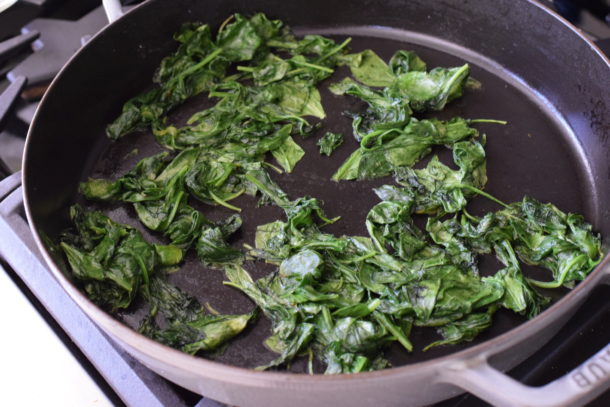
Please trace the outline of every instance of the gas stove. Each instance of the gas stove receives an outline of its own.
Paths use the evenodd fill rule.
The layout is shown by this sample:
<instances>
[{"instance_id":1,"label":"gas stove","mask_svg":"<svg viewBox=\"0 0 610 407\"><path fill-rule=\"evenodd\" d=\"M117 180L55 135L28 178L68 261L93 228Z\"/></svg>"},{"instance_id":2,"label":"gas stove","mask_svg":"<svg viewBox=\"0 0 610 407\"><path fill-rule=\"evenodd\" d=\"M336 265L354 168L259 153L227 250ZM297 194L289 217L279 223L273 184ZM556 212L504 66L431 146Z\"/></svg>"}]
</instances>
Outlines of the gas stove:
<instances>
[{"instance_id":1,"label":"gas stove","mask_svg":"<svg viewBox=\"0 0 610 407\"><path fill-rule=\"evenodd\" d=\"M35 322L58 343L57 347L47 349L47 355L60 352L77 367L72 369L79 378L76 385L92 389L88 401L97 405L162 406L221 406L216 402L204 398L169 382L146 368L122 350L93 323L68 296L48 271L31 235L24 214L19 171L25 135L39 99L54 76L71 55L107 22L99 0L34 0L0 1L0 278L0 297L5 299L7 290L21 298L18 306L9 310L11 314L20 312L20 307L31 309ZM604 285L597 290L558 334L538 352L509 373L513 377L532 386L542 385L565 374L610 342L610 301L610 287ZM610 11L606 1L555 0L553 5L569 19L595 35L610 39L610 30L597 16L604 18ZM488 404L467 394L436 404L441 407L464 406L483 406ZM31 362L25 358L33 352L24 345L11 350L33 369L38 364L46 364L44 357ZM610 406L610 391L590 404L594 406ZM58 392L57 399L45 399L46 404L64 405L71 403ZM610 53L610 40L598 42ZM2 369L11 383L6 364ZM47 342L31 345L38 347L48 346ZM0 402L10 403L0 393ZM29 319L18 322L24 326L30 323ZM0 348L5 348L5 342L0 338ZM57 374L59 380L68 380Z\"/></svg>"}]
</instances>

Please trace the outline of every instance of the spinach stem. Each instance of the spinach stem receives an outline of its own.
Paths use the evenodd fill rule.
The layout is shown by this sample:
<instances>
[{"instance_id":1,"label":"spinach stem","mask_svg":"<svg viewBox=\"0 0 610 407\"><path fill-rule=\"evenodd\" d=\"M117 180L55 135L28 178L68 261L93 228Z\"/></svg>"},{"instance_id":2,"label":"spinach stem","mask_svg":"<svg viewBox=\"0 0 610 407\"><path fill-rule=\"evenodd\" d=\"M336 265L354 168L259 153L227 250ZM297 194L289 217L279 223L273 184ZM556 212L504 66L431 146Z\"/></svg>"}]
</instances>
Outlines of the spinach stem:
<instances>
[{"instance_id":1,"label":"spinach stem","mask_svg":"<svg viewBox=\"0 0 610 407\"><path fill-rule=\"evenodd\" d=\"M487 123L496 124L505 125L509 122L503 120L487 119L472 119L467 121L471 124L482 123Z\"/></svg>"},{"instance_id":2,"label":"spinach stem","mask_svg":"<svg viewBox=\"0 0 610 407\"><path fill-rule=\"evenodd\" d=\"M180 191L177 195L177 196L174 202L174 207L173 205L172 210L168 217L167 224L171 224L180 206L180 204L184 195L184 191Z\"/></svg>"},{"instance_id":3,"label":"spinach stem","mask_svg":"<svg viewBox=\"0 0 610 407\"><path fill-rule=\"evenodd\" d=\"M208 94L208 97L224 97L232 95L232 93L228 92L213 91Z\"/></svg>"},{"instance_id":4,"label":"spinach stem","mask_svg":"<svg viewBox=\"0 0 610 407\"><path fill-rule=\"evenodd\" d=\"M267 41L266 45L270 47L281 48L295 49L298 45L295 43L284 42L271 39Z\"/></svg>"},{"instance_id":5,"label":"spinach stem","mask_svg":"<svg viewBox=\"0 0 610 407\"><path fill-rule=\"evenodd\" d=\"M221 313L214 308L209 302L205 302L204 305L209 312L214 315L221 315Z\"/></svg>"},{"instance_id":6,"label":"spinach stem","mask_svg":"<svg viewBox=\"0 0 610 407\"><path fill-rule=\"evenodd\" d=\"M558 281L552 280L554 281L545 282L528 278L527 277L527 281L533 285L540 288L550 289L554 289L560 287L563 283L563 281Z\"/></svg>"},{"instance_id":7,"label":"spinach stem","mask_svg":"<svg viewBox=\"0 0 610 407\"><path fill-rule=\"evenodd\" d=\"M281 207L283 205L287 204L286 196L278 196L264 184L254 176L247 172L244 176L247 180L255 185L259 190L263 194L267 196L274 201L277 205Z\"/></svg>"},{"instance_id":8,"label":"spinach stem","mask_svg":"<svg viewBox=\"0 0 610 407\"><path fill-rule=\"evenodd\" d=\"M479 218L475 216L470 214L464 207L462 211L465 216L470 220L478 223L480 220Z\"/></svg>"},{"instance_id":9,"label":"spinach stem","mask_svg":"<svg viewBox=\"0 0 610 407\"><path fill-rule=\"evenodd\" d=\"M234 206L223 200L217 196L211 191L209 191L209 193L211 197L214 201L220 205L238 212L241 212L241 208Z\"/></svg>"},{"instance_id":10,"label":"spinach stem","mask_svg":"<svg viewBox=\"0 0 610 407\"><path fill-rule=\"evenodd\" d=\"M143 260L139 254L132 250L130 250L130 253L136 261L136 262L142 273L142 275L144 282L143 286L146 293L149 298L150 296L150 288L149 273L147 268Z\"/></svg>"},{"instance_id":11,"label":"spinach stem","mask_svg":"<svg viewBox=\"0 0 610 407\"><path fill-rule=\"evenodd\" d=\"M323 307L322 310L322 316L325 323L329 329L329 330L333 329L333 322L331 314L328 308L327 307Z\"/></svg>"},{"instance_id":12,"label":"spinach stem","mask_svg":"<svg viewBox=\"0 0 610 407\"><path fill-rule=\"evenodd\" d=\"M370 133L363 137L360 143L360 148L366 151L370 151L379 148L382 143L383 145L383 137L397 130L395 129L389 129L384 131L380 130L374 131ZM378 140L377 145L373 145L371 148L366 145L370 139Z\"/></svg>"},{"instance_id":13,"label":"spinach stem","mask_svg":"<svg viewBox=\"0 0 610 407\"><path fill-rule=\"evenodd\" d=\"M326 67L306 62L302 61L292 60L294 64L303 66L329 73L333 73L334 71L335 70Z\"/></svg>"},{"instance_id":14,"label":"spinach stem","mask_svg":"<svg viewBox=\"0 0 610 407\"><path fill-rule=\"evenodd\" d=\"M318 213L318 217L323 221L322 227L323 226L334 223L342 218L340 217L342 216L337 216L333 218L330 219ZM331 247L335 247L332 245L328 246Z\"/></svg>"},{"instance_id":15,"label":"spinach stem","mask_svg":"<svg viewBox=\"0 0 610 407\"><path fill-rule=\"evenodd\" d=\"M460 189L461 188L469 190L485 197L489 199L506 208L510 208L508 207L510 206L489 194L473 186L465 184L460 185Z\"/></svg>"},{"instance_id":16,"label":"spinach stem","mask_svg":"<svg viewBox=\"0 0 610 407\"><path fill-rule=\"evenodd\" d=\"M279 115L277 117L278 120L274 120L274 121L283 120L294 120L299 121L306 125L309 125L309 122L303 118L298 116L291 115L287 115L283 116Z\"/></svg>"},{"instance_id":17,"label":"spinach stem","mask_svg":"<svg viewBox=\"0 0 610 407\"><path fill-rule=\"evenodd\" d=\"M235 17L235 14L232 14L222 22L218 30L218 31L217 35L221 33L224 29L226 25L232 21Z\"/></svg>"},{"instance_id":18,"label":"spinach stem","mask_svg":"<svg viewBox=\"0 0 610 407\"><path fill-rule=\"evenodd\" d=\"M232 287L238 289L242 291L245 291L245 288L237 284L230 281L223 281L222 284L226 286Z\"/></svg>"},{"instance_id":19,"label":"spinach stem","mask_svg":"<svg viewBox=\"0 0 610 407\"><path fill-rule=\"evenodd\" d=\"M276 166L272 164L265 161L263 161L262 164L272 169L277 173L279 174L283 174L284 173L283 170Z\"/></svg>"},{"instance_id":20,"label":"spinach stem","mask_svg":"<svg viewBox=\"0 0 610 407\"><path fill-rule=\"evenodd\" d=\"M575 263L582 259L583 255L577 256L569 263L564 266L560 275L558 279L553 281L545 282L540 281L532 279L527 279L531 284L541 288L549 288L551 289L560 287L564 282L567 275L569 271Z\"/></svg>"},{"instance_id":21,"label":"spinach stem","mask_svg":"<svg viewBox=\"0 0 610 407\"><path fill-rule=\"evenodd\" d=\"M234 199L242 195L245 191L244 187L233 194L226 197L225 200L225 201L229 201Z\"/></svg>"},{"instance_id":22,"label":"spinach stem","mask_svg":"<svg viewBox=\"0 0 610 407\"><path fill-rule=\"evenodd\" d=\"M259 190L267 195L271 195L271 191L262 183L255 177L249 173L246 173L244 177L249 181L255 185Z\"/></svg>"},{"instance_id":23,"label":"spinach stem","mask_svg":"<svg viewBox=\"0 0 610 407\"><path fill-rule=\"evenodd\" d=\"M331 56L335 54L344 48L351 42L352 38L350 37L349 37L341 43L341 44L330 51L325 55L316 60L316 64L323 61Z\"/></svg>"},{"instance_id":24,"label":"spinach stem","mask_svg":"<svg viewBox=\"0 0 610 407\"><path fill-rule=\"evenodd\" d=\"M467 71L470 69L468 64L465 64L459 68L451 77L447 82L442 92L444 94L448 94L451 90L455 83L460 77L462 75Z\"/></svg>"},{"instance_id":25,"label":"spinach stem","mask_svg":"<svg viewBox=\"0 0 610 407\"><path fill-rule=\"evenodd\" d=\"M298 73L306 71L306 69L302 68L299 68L292 70L286 73L286 76L290 76L295 74Z\"/></svg>"},{"instance_id":26,"label":"spinach stem","mask_svg":"<svg viewBox=\"0 0 610 407\"><path fill-rule=\"evenodd\" d=\"M367 254L356 258L350 259L349 263L355 263L360 262L367 259L375 256L379 254L379 253L375 251L372 251L368 253Z\"/></svg>"},{"instance_id":27,"label":"spinach stem","mask_svg":"<svg viewBox=\"0 0 610 407\"><path fill-rule=\"evenodd\" d=\"M388 330L403 346L406 350L410 352L413 350L413 346L409 340L404 333L399 330L393 323L389 321L388 317L384 314L375 311L372 315L376 318L378 322Z\"/></svg>"},{"instance_id":28,"label":"spinach stem","mask_svg":"<svg viewBox=\"0 0 610 407\"><path fill-rule=\"evenodd\" d=\"M206 65L219 55L222 51L222 48L217 48L203 59L203 60L187 69L179 74L175 77L174 81L182 78L196 71Z\"/></svg>"},{"instance_id":29,"label":"spinach stem","mask_svg":"<svg viewBox=\"0 0 610 407\"><path fill-rule=\"evenodd\" d=\"M309 375L313 375L314 374L313 363L314 355L313 351L311 347L309 347L308 350L308 371Z\"/></svg>"}]
</instances>

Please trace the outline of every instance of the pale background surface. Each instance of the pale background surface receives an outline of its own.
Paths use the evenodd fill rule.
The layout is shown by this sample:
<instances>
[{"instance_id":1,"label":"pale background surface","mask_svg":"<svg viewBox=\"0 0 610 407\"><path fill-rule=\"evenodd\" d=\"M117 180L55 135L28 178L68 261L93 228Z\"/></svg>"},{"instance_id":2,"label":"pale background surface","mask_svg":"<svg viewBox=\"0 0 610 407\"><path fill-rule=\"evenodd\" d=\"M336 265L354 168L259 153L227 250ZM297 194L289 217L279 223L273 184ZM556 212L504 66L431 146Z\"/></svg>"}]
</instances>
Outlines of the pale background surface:
<instances>
[{"instance_id":1,"label":"pale background surface","mask_svg":"<svg viewBox=\"0 0 610 407\"><path fill-rule=\"evenodd\" d=\"M0 393L0 405L9 406L82 407L109 407L113 405L56 335L2 268L0 266L0 319L2 326L0 337L0 382L2 386Z\"/></svg>"}]
</instances>

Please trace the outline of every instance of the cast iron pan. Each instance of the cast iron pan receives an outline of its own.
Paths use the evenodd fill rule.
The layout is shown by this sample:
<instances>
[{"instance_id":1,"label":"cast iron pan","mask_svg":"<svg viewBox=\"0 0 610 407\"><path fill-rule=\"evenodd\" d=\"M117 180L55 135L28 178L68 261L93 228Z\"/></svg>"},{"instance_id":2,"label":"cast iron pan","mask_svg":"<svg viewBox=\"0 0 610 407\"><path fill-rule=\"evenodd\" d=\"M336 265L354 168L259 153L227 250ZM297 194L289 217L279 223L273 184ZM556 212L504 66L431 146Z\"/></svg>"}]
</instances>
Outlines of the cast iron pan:
<instances>
[{"instance_id":1,"label":"cast iron pan","mask_svg":"<svg viewBox=\"0 0 610 407\"><path fill-rule=\"evenodd\" d=\"M508 126L476 125L487 136L489 192L507 202L521 199L525 193L544 201L555 202L562 210L581 212L585 210L583 198L588 193L579 181L578 156L566 140L571 136L557 124L552 111L542 106L522 89L510 83L510 78L496 76L477 66L473 66L472 76L483 84L481 89L467 91L464 97L452 103L441 113L428 115L447 119L456 116L471 118L494 118L509 121ZM328 217L342 216L342 220L324 229L337 235L367 235L364 223L367 213L379 200L371 189L394 181L389 177L381 180L332 182L330 177L358 144L351 134L351 119L342 114L346 111L362 110L365 106L354 98L334 96L327 89L328 85L350 74L346 68L321 84L322 98L327 116L319 130L310 137L297 140L306 150L306 155L291 174L270 175L292 198L307 195L322 199ZM192 249L180 272L171 275L172 282L223 313L249 312L254 306L240 291L222 285L224 272L203 267ZM142 132L105 146L92 168L84 171L83 177L116 178L127 172L141 159L161 151L150 132ZM415 50L431 66L457 66L465 63L463 58L446 53L436 43L426 46L410 44L407 37L404 41L376 38L355 30L351 44L353 52L371 48L387 61L397 49ZM257 324L220 355L207 356L226 363L250 367L261 365L273 359L275 355L263 347L262 342L269 334L269 325L265 322ZM257 198L244 196L232 202L242 209L243 227L231 242L240 248L244 243L253 244L257 225L284 218L283 211L274 205L257 207ZM142 228L130 204L96 204L78 199L82 204L105 211L115 220ZM426 352L407 354L397 346L392 359L393 365L416 362L458 350L459 346L440 347ZM190 116L210 104L204 93L176 109L170 116L169 122L183 125ZM327 131L341 132L348 137L331 157L320 156L315 141ZM493 328L473 343L478 343L505 331L524 320L512 312L499 314ZM234 212L222 207L205 205L192 198L190 202L212 220L220 220ZM416 350L439 338L433 328L416 332L413 339ZM273 270L262 262L250 262L246 267L256 279ZM476 198L471 208L476 213L499 209L483 198ZM491 274L503 266L490 256L482 269L482 274ZM137 327L137 318L142 315L135 309L123 315L124 320ZM451 150L439 148L433 151L444 158L448 165L451 161ZM158 237L147 233L149 240ZM346 37L336 36L339 43Z\"/></svg>"},{"instance_id":2,"label":"cast iron pan","mask_svg":"<svg viewBox=\"0 0 610 407\"><path fill-rule=\"evenodd\" d=\"M270 18L280 18L299 34L318 33L341 40L350 35L352 52L371 48L386 60L398 49L414 50L432 67L471 64L471 75L483 84L479 90L468 90L463 97L450 103L442 113L427 115L447 119L454 116L507 120L508 126L481 124L475 126L487 136L488 192L506 202L520 200L525 194L556 205L564 211L582 213L602 235L610 236L610 192L608 95L599 90L610 89L607 64L552 16L535 7L511 7L512 1L475 1L466 13L457 1L390 1L378 6L375 2L346 2L223 1L210 8L205 2L183 0L178 1L151 1L143 6L148 12L130 14L94 39L94 43L78 55L78 64L68 64L47 94L29 136L24 164L24 181L27 210L38 234L56 241L59 233L68 226L67 207L80 201L92 208L101 209L117 221L142 227L130 205L85 203L77 194L78 183L90 177L119 178L142 158L161 150L149 132L137 133L111 144L104 135L104 127L117 116L125 100L146 89L159 60L176 48L170 36L185 21L206 21L215 29L230 13L266 12ZM342 216L340 221L324 230L337 234L366 234L364 219L369 209L379 201L370 189L392 180L330 182L330 177L357 145L351 134L351 121L341 113L362 109L362 104L349 97L338 97L329 93L326 86L349 73L342 69L320 86L326 116L321 129L310 138L297 140L307 153L291 175L271 175L292 198L308 195L322 199L327 216ZM202 267L192 252L179 272L171 276L172 282L223 313L248 312L254 305L240 292L222 285L223 272ZM221 353L204 356L234 366L254 367L275 358L261 343L269 334L269 323L262 318ZM407 353L397 347L388 349L389 360L396 366L429 360L485 342L524 322L523 317L507 312L498 312L492 328L470 343ZM241 197L233 203L242 208L243 228L231 242L237 246L252 242L256 225L282 218L282 211L274 206L256 207L256 198ZM346 142L329 158L320 156L314 143L326 130L346 134ZM180 125L195 112L211 104L203 94L172 111L169 122ZM231 213L228 209L204 205L191 198L190 203L212 219L219 219ZM416 350L437 339L433 329L414 331L412 338ZM477 215L498 207L477 197L468 210ZM482 274L491 274L501 266L493 257L481 259ZM134 327L143 310L135 308L119 316L127 324ZM256 279L271 270L262 263L250 263L245 266ZM560 40L574 58L555 54L555 47L545 45ZM449 164L450 152L440 147L433 151ZM48 251L60 268L66 270L64 260ZM540 277L542 271L530 267L525 272ZM297 363L291 369L302 372L304 365ZM149 239L161 241L158 236L145 232Z\"/></svg>"}]
</instances>

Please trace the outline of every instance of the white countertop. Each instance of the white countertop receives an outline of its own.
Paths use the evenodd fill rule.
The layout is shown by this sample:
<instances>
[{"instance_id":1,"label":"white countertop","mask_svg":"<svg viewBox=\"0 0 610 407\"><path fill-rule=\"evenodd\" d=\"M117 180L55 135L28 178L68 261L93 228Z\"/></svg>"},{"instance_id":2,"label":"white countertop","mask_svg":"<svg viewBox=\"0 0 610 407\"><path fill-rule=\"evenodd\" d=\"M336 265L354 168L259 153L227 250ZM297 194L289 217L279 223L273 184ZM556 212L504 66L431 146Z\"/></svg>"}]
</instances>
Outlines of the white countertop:
<instances>
[{"instance_id":1,"label":"white countertop","mask_svg":"<svg viewBox=\"0 0 610 407\"><path fill-rule=\"evenodd\" d=\"M100 407L113 406L109 400L28 300L0 266L0 320L2 324L0 339L0 382L2 386L0 393L0 405L29 406L38 405L48 407L78 407L91 406Z\"/></svg>"}]
</instances>

